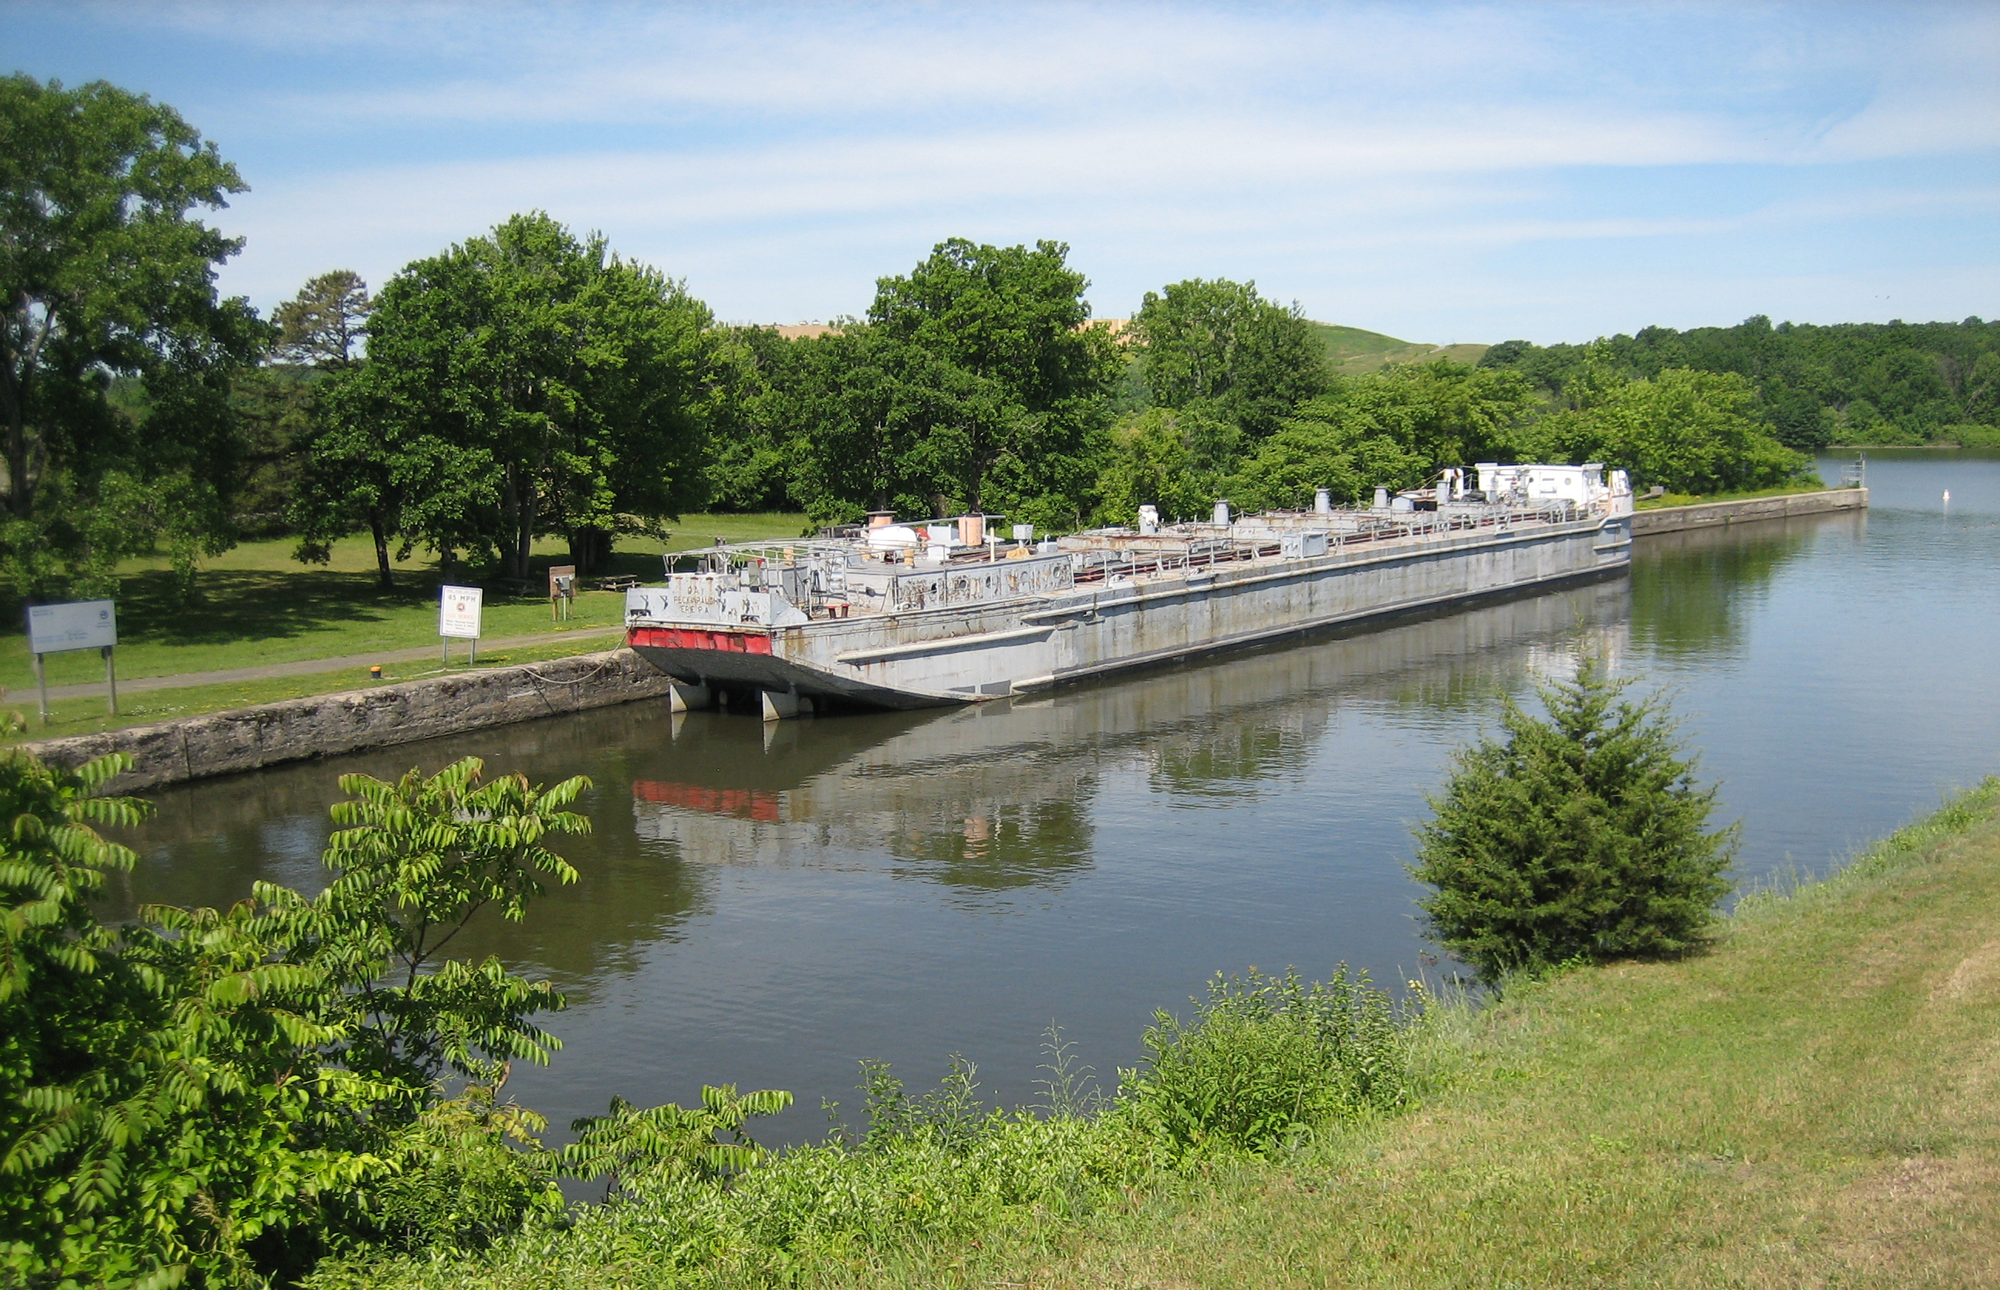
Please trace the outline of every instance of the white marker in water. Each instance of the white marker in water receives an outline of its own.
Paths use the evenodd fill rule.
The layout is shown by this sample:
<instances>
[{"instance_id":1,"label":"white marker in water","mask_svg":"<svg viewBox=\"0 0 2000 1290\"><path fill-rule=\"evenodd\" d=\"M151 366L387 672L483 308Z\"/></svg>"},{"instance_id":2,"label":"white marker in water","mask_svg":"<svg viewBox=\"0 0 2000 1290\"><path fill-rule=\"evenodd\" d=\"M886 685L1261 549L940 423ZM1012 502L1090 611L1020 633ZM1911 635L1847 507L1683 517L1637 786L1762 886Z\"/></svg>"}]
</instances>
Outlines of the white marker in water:
<instances>
[{"instance_id":1,"label":"white marker in water","mask_svg":"<svg viewBox=\"0 0 2000 1290\"><path fill-rule=\"evenodd\" d=\"M1950 492L1947 488L1943 493L1943 504L1948 506L1951 498Z\"/></svg>"}]
</instances>

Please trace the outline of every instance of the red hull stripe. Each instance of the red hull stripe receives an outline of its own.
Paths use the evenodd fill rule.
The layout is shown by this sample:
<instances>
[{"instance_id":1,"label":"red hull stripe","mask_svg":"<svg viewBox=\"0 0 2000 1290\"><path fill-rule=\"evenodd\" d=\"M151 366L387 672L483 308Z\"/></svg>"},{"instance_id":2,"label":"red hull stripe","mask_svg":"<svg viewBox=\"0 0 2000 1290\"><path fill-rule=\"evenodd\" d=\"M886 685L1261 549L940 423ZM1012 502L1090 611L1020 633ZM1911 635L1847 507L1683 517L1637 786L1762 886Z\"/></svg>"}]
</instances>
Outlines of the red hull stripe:
<instances>
[{"instance_id":1,"label":"red hull stripe","mask_svg":"<svg viewBox=\"0 0 2000 1290\"><path fill-rule=\"evenodd\" d=\"M781 817L779 794L763 790L726 789L664 781L635 780L631 787L636 801L672 806L718 815L776 823Z\"/></svg>"},{"instance_id":2,"label":"red hull stripe","mask_svg":"<svg viewBox=\"0 0 2000 1290\"><path fill-rule=\"evenodd\" d=\"M768 634L674 628L632 627L628 631L627 645L634 647L649 647L665 649L705 650L766 655L772 654L771 639Z\"/></svg>"}]
</instances>

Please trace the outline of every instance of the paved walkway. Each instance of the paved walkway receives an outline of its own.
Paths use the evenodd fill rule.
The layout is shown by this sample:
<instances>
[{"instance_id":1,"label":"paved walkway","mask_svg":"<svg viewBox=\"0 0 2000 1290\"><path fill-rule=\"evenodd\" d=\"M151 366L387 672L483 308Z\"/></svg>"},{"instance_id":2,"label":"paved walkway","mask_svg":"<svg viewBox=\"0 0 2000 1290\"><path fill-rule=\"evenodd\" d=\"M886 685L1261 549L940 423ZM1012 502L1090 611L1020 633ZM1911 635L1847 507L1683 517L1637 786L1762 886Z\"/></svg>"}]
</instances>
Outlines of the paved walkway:
<instances>
[{"instance_id":1,"label":"paved walkway","mask_svg":"<svg viewBox=\"0 0 2000 1290\"><path fill-rule=\"evenodd\" d=\"M366 670L370 665L440 659L439 646L433 645L332 658L309 659L253 667L118 680L118 688L121 694L323 673L352 669L363 674L356 682L366 682ZM607 636L624 631L622 625L480 641L481 651L495 651ZM104 696L106 687L102 682L49 687L49 700ZM8 691L10 702L34 697L37 690L31 685ZM453 641L455 657L464 658L465 641Z\"/></svg>"}]
</instances>

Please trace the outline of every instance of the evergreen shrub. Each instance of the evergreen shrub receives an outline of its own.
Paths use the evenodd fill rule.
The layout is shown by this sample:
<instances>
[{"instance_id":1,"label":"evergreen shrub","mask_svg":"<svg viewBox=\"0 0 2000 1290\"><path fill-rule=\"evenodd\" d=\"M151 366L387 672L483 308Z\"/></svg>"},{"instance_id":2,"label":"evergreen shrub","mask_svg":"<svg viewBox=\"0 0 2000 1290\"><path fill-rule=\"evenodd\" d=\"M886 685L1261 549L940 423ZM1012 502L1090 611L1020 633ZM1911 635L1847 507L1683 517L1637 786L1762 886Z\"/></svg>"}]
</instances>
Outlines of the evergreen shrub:
<instances>
[{"instance_id":1,"label":"evergreen shrub","mask_svg":"<svg viewBox=\"0 0 2000 1290\"><path fill-rule=\"evenodd\" d=\"M1632 683L1610 679L1597 661L1585 659L1574 680L1542 688L1547 719L1533 718L1510 700L1501 718L1504 735L1460 752L1445 791L1430 801L1435 817L1417 830L1420 842L1414 876L1435 890L1419 902L1434 938L1488 980L1571 962L1679 954L1697 946L1729 884L1724 874L1735 854L1739 826L1708 830L1719 788L1696 784L1694 758L1684 755L1673 720L1659 694L1636 702L1622 697Z\"/></svg>"}]
</instances>

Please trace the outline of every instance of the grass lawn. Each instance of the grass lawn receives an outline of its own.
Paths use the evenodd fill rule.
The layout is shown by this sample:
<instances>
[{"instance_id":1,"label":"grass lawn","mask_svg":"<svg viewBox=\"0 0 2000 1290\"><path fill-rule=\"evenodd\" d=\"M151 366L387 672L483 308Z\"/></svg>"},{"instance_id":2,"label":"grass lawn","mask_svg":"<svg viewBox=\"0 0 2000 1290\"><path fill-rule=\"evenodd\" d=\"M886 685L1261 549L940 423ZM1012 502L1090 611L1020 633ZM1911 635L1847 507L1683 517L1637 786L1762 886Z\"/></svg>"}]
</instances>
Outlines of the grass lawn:
<instances>
[{"instance_id":1,"label":"grass lawn","mask_svg":"<svg viewBox=\"0 0 2000 1290\"><path fill-rule=\"evenodd\" d=\"M1447 1092L1417 1114L1344 1132L1280 1163L1225 1166L1058 1236L974 1252L925 1252L893 1281L1034 1286L1287 1287L1959 1287L2000 1284L2000 781L1991 780L1957 805L1879 845L1833 882L1747 903L1712 952L1685 961L1582 970L1520 992L1441 1037L1441 1058L1458 1068Z\"/></svg>"},{"instance_id":2,"label":"grass lawn","mask_svg":"<svg viewBox=\"0 0 2000 1290\"><path fill-rule=\"evenodd\" d=\"M618 647L621 638L615 633L593 634L568 642L481 651L475 668L467 668L464 642L454 642L449 669L434 655L423 661L385 664L383 680L376 681L362 668L224 684L190 686L139 692L120 691L118 718L109 717L103 696L53 700L50 705L51 721L46 727L40 722L34 690L11 692L0 712L0 746L105 731L294 698L366 688L455 671L482 670Z\"/></svg>"},{"instance_id":3,"label":"grass lawn","mask_svg":"<svg viewBox=\"0 0 2000 1290\"><path fill-rule=\"evenodd\" d=\"M373 547L365 538L338 543L329 566L305 566L292 560L290 538L244 543L204 565L200 578L202 603L182 610L171 606L171 580L164 557L133 560L120 570L118 674L134 678L237 668L436 644L437 565L420 559L397 565L398 589L385 593L375 586ZM719 537L730 540L797 536L807 522L802 514L688 515L667 542L627 539L615 556L613 571L658 580L663 552L708 547ZM509 596L489 587L481 623L486 638L501 639L555 631L548 602L542 596ZM17 606L0 637L0 678L10 706L34 705L34 680L23 614ZM614 628L622 621L623 597L616 593L584 592L575 601L572 628ZM93 650L47 656L50 685L102 682L102 662ZM567 562L566 546L547 540L536 547L536 568ZM312 693L316 678L297 678L310 684L287 693ZM577 648L603 648L601 636Z\"/></svg>"}]
</instances>

